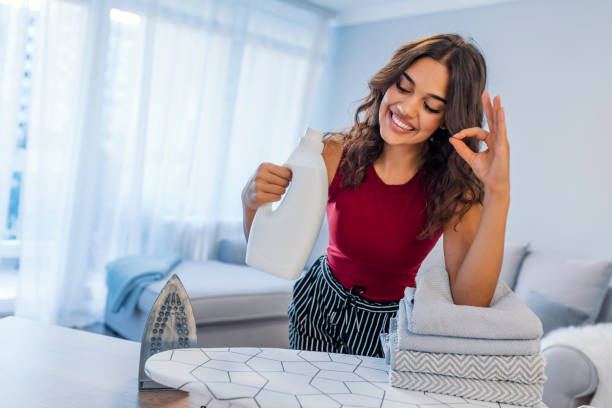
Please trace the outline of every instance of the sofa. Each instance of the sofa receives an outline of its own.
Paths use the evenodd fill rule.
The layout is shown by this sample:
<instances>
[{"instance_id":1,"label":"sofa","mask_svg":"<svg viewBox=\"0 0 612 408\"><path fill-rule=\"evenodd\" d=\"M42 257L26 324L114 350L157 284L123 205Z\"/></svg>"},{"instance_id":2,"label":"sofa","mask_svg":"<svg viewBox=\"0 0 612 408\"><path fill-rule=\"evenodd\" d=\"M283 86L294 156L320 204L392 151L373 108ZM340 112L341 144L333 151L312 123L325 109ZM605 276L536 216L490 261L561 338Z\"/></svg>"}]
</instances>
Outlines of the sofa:
<instances>
[{"instance_id":1,"label":"sofa","mask_svg":"<svg viewBox=\"0 0 612 408\"><path fill-rule=\"evenodd\" d=\"M229 233L218 237L213 257L205 262L183 261L172 271L179 276L190 298L197 327L198 347L228 347L251 346L288 348L288 320L287 311L294 282L281 279L254 269L245 264L246 244L239 225ZM542 318L546 332L565 325L590 325L602 322L612 322L612 289L609 285L612 272L612 263L589 261L576 261L560 262L558 255L546 254L524 245L508 245L505 249L501 278ZM597 371L592 361L575 346L552 344L541 351L548 361L546 374L548 378L544 391L544 401L551 407L575 407L588 403L598 384ZM165 282L166 278L147 286L140 296L135 311L129 314L123 309L116 313L111 312L108 300L105 315L105 324L124 338L140 341L148 314ZM327 224L325 219L319 237L306 265L311 265L327 248ZM424 262L421 268L444 263L441 239ZM569 293L576 285L575 281L587 286L586 293L574 300L574 292ZM589 274L595 276L584 284L584 276ZM568 279L558 279L560 270ZM571 273L576 269L581 273Z\"/></svg>"}]
</instances>

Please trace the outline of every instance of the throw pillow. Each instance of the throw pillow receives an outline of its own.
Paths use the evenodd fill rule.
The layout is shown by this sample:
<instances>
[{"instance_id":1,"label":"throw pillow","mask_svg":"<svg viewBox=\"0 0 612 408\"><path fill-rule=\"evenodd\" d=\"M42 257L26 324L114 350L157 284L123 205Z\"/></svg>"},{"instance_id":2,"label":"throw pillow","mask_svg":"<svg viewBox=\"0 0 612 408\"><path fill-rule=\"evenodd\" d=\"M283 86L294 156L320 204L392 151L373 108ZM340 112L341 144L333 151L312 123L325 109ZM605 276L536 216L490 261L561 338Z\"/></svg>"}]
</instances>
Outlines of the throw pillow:
<instances>
[{"instance_id":1,"label":"throw pillow","mask_svg":"<svg viewBox=\"0 0 612 408\"><path fill-rule=\"evenodd\" d=\"M519 270L528 250L528 244L517 244L505 246L502 266L500 274L500 278L512 289L514 288ZM441 237L421 265L420 269L428 269L432 267L441 267L445 268L445 264L443 246L443 240Z\"/></svg>"},{"instance_id":2,"label":"throw pillow","mask_svg":"<svg viewBox=\"0 0 612 408\"><path fill-rule=\"evenodd\" d=\"M543 336L552 330L560 327L573 326L578 326L585 322L590 317L587 313L563 304L556 302L541 294L535 291L529 291L524 302L538 317L541 321L543 326Z\"/></svg>"},{"instance_id":3,"label":"throw pillow","mask_svg":"<svg viewBox=\"0 0 612 408\"><path fill-rule=\"evenodd\" d=\"M530 291L536 290L551 300L584 312L589 316L585 323L589 324L594 322L600 310L612 273L612 261L589 261L567 260L561 259L557 256L539 251L530 251L523 263L516 283L515 294L525 302Z\"/></svg>"}]
</instances>

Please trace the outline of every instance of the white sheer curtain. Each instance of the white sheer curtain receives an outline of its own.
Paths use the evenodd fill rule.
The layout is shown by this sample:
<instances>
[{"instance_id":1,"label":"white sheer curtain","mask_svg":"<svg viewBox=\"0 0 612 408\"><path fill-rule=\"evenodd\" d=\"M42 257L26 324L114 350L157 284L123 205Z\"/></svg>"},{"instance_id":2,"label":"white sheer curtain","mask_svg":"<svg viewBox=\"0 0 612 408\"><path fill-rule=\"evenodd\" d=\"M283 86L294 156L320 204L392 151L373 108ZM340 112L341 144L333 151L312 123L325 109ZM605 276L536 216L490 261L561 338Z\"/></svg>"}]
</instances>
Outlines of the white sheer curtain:
<instances>
[{"instance_id":1,"label":"white sheer curtain","mask_svg":"<svg viewBox=\"0 0 612 408\"><path fill-rule=\"evenodd\" d=\"M125 254L181 253L184 258L202 260L210 258L218 229L227 226L239 229L241 218L240 189L261 161L283 162L304 130L326 50L328 25L325 17L278 0L239 1L169 0L149 1L47 1L41 5L35 56L34 90L21 211L22 252L16 315L67 325L81 325L101 318L105 296L105 263Z\"/></svg>"}]
</instances>

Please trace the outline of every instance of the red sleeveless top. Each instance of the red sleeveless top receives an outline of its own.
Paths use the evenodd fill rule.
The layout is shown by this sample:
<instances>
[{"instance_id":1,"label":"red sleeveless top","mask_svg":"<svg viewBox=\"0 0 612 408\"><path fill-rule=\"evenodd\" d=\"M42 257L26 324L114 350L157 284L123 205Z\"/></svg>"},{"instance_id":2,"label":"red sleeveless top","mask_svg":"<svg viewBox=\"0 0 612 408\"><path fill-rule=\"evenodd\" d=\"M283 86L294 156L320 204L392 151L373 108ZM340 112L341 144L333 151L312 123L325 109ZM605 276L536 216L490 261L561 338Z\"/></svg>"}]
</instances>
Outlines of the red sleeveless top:
<instances>
[{"instance_id":1,"label":"red sleeveless top","mask_svg":"<svg viewBox=\"0 0 612 408\"><path fill-rule=\"evenodd\" d=\"M435 245L442 233L441 229L435 233L433 238L418 240L416 238L426 225L426 196L420 179L426 176L425 171L422 167L413 178L403 185L387 185L378 176L372 164L369 164L365 181L357 188L342 188L342 172L339 165L329 189L327 212L329 227L328 263L335 278L348 290L355 285L367 288L361 296L369 300L380 302L396 301L403 297L405 286L414 287L416 274L423 260Z\"/></svg>"}]
</instances>

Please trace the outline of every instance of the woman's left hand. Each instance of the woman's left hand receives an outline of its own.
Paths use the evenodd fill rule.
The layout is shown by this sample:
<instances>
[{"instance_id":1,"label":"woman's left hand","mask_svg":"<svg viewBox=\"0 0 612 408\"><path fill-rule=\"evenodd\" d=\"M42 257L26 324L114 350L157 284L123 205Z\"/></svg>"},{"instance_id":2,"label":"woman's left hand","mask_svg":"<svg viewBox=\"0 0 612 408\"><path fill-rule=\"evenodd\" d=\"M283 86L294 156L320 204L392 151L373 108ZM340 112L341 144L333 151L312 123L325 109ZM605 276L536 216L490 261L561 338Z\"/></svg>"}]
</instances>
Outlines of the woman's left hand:
<instances>
[{"instance_id":1,"label":"woman's left hand","mask_svg":"<svg viewBox=\"0 0 612 408\"><path fill-rule=\"evenodd\" d=\"M463 129L448 140L458 153L471 167L476 176L484 183L486 193L491 193L509 197L510 186L509 175L509 144L507 140L504 110L501 106L499 96L495 97L491 106L489 92L483 92L482 97L484 109L486 114L489 131L476 127ZM480 152L474 152L461 140L467 137L475 137L487 144L487 150Z\"/></svg>"}]
</instances>

